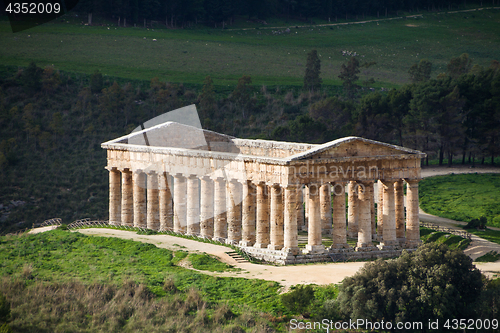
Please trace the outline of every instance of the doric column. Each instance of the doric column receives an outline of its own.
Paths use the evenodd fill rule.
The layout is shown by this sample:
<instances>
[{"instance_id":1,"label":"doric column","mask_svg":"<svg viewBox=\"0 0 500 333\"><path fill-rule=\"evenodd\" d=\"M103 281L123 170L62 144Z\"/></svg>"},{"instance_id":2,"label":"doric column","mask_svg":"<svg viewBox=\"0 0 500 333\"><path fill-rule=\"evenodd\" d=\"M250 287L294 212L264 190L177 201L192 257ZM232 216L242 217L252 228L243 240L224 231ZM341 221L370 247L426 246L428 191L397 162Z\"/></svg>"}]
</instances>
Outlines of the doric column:
<instances>
[{"instance_id":1,"label":"doric column","mask_svg":"<svg viewBox=\"0 0 500 333\"><path fill-rule=\"evenodd\" d=\"M133 173L133 189L134 211L134 227L143 228L147 228L146 219L146 198L145 194L146 180L145 173L142 172L142 170L138 170Z\"/></svg>"},{"instance_id":2,"label":"doric column","mask_svg":"<svg viewBox=\"0 0 500 333\"><path fill-rule=\"evenodd\" d=\"M336 182L333 187L333 241L332 248L348 248L347 240L346 219L345 191L345 182Z\"/></svg>"},{"instance_id":3,"label":"doric column","mask_svg":"<svg viewBox=\"0 0 500 333\"><path fill-rule=\"evenodd\" d=\"M270 240L269 229L269 222L268 197L267 188L264 182L257 184L257 197L256 204L257 208L256 215L256 242L253 247L260 248L267 248Z\"/></svg>"},{"instance_id":4,"label":"doric column","mask_svg":"<svg viewBox=\"0 0 500 333\"><path fill-rule=\"evenodd\" d=\"M306 246L305 253L320 253L324 252L324 246L322 245L321 230L320 208L319 191L319 184L309 184L309 208L308 243Z\"/></svg>"},{"instance_id":5,"label":"doric column","mask_svg":"<svg viewBox=\"0 0 500 333\"><path fill-rule=\"evenodd\" d=\"M298 242L297 207L300 203L296 200L299 192L298 190L302 186L290 185L285 188L284 203L284 246L283 251L296 255L299 253Z\"/></svg>"},{"instance_id":6,"label":"doric column","mask_svg":"<svg viewBox=\"0 0 500 333\"><path fill-rule=\"evenodd\" d=\"M372 240L377 240L376 225L375 200L375 196L373 182L372 184L372 193L370 197L370 206L371 222L371 226Z\"/></svg>"},{"instance_id":7,"label":"doric column","mask_svg":"<svg viewBox=\"0 0 500 333\"><path fill-rule=\"evenodd\" d=\"M241 209L242 205L241 201L242 192L241 187L241 183L236 180L232 180L228 182L226 199L227 211L227 244L237 244L241 239Z\"/></svg>"},{"instance_id":8,"label":"doric column","mask_svg":"<svg viewBox=\"0 0 500 333\"><path fill-rule=\"evenodd\" d=\"M358 208L359 212L358 223L358 240L356 250L367 248L373 248L372 240L371 223L371 211L370 202L371 204L370 196L373 196L373 182L368 181L364 181L359 184L358 189Z\"/></svg>"},{"instance_id":9,"label":"doric column","mask_svg":"<svg viewBox=\"0 0 500 333\"><path fill-rule=\"evenodd\" d=\"M109 171L109 224L117 226L121 225L121 201L120 172L115 168L110 168Z\"/></svg>"},{"instance_id":10,"label":"doric column","mask_svg":"<svg viewBox=\"0 0 500 333\"><path fill-rule=\"evenodd\" d=\"M418 180L407 180L407 195L406 199L407 203L407 210L406 233L406 246L412 248L417 247L421 242L420 238L419 223L419 205L418 184Z\"/></svg>"},{"instance_id":11,"label":"doric column","mask_svg":"<svg viewBox=\"0 0 500 333\"><path fill-rule=\"evenodd\" d=\"M382 180L378 180L377 185L377 239L378 241L382 241L383 237L383 192L384 194L383 185L381 181Z\"/></svg>"},{"instance_id":12,"label":"doric column","mask_svg":"<svg viewBox=\"0 0 500 333\"><path fill-rule=\"evenodd\" d=\"M284 246L283 211L283 202L282 189L279 184L274 184L270 187L271 191L271 200L270 223L270 245L267 247L272 250L281 250Z\"/></svg>"},{"instance_id":13,"label":"doric column","mask_svg":"<svg viewBox=\"0 0 500 333\"><path fill-rule=\"evenodd\" d=\"M226 183L224 178L217 178L214 182L214 240L221 241L227 239L227 223L226 200Z\"/></svg>"},{"instance_id":14,"label":"doric column","mask_svg":"<svg viewBox=\"0 0 500 333\"><path fill-rule=\"evenodd\" d=\"M201 178L201 182L200 215L200 234L205 237L212 238L214 234L214 184L211 178L205 176Z\"/></svg>"},{"instance_id":15,"label":"doric column","mask_svg":"<svg viewBox=\"0 0 500 333\"><path fill-rule=\"evenodd\" d=\"M397 245L396 235L395 214L394 187L394 181L386 181L382 180L383 188L383 239L381 243L382 247L393 246Z\"/></svg>"},{"instance_id":16,"label":"doric column","mask_svg":"<svg viewBox=\"0 0 500 333\"><path fill-rule=\"evenodd\" d=\"M199 235L200 231L200 215L199 192L198 193L199 188L198 184L199 180L197 176L192 175L187 178L187 205L186 203L187 210L186 214L187 230L187 235Z\"/></svg>"},{"instance_id":17,"label":"doric column","mask_svg":"<svg viewBox=\"0 0 500 333\"><path fill-rule=\"evenodd\" d=\"M168 185L168 176L165 172L161 172L158 176L159 190L159 211L160 227L160 231L173 231L173 209L172 194L170 189Z\"/></svg>"},{"instance_id":18,"label":"doric column","mask_svg":"<svg viewBox=\"0 0 500 333\"><path fill-rule=\"evenodd\" d=\"M354 181L350 181L348 185L348 236L351 238L356 238L358 233L358 195L357 190L358 184Z\"/></svg>"},{"instance_id":19,"label":"doric column","mask_svg":"<svg viewBox=\"0 0 500 333\"><path fill-rule=\"evenodd\" d=\"M331 190L329 182L328 184L323 184L320 188L320 211L322 227L322 234L331 235L332 229L332 218L331 195Z\"/></svg>"},{"instance_id":20,"label":"doric column","mask_svg":"<svg viewBox=\"0 0 500 333\"><path fill-rule=\"evenodd\" d=\"M147 228L154 230L159 230L160 225L159 216L159 202L158 179L158 175L154 172L150 172L147 176Z\"/></svg>"},{"instance_id":21,"label":"doric column","mask_svg":"<svg viewBox=\"0 0 500 333\"><path fill-rule=\"evenodd\" d=\"M133 212L133 189L132 172L128 169L122 170L122 188L121 217L121 221L123 226L133 226L133 221L134 217Z\"/></svg>"},{"instance_id":22,"label":"doric column","mask_svg":"<svg viewBox=\"0 0 500 333\"><path fill-rule=\"evenodd\" d=\"M305 229L307 230L309 215L309 187L305 185L303 195L304 193L303 199L305 206L305 213L304 211L305 219L305 224L306 228Z\"/></svg>"},{"instance_id":23,"label":"doric column","mask_svg":"<svg viewBox=\"0 0 500 333\"><path fill-rule=\"evenodd\" d=\"M243 192L242 215L242 239L240 243L241 246L253 246L256 240L256 188L250 181L246 181L243 185Z\"/></svg>"},{"instance_id":24,"label":"doric column","mask_svg":"<svg viewBox=\"0 0 500 333\"><path fill-rule=\"evenodd\" d=\"M395 216L396 232L396 236L397 240L401 243L405 243L405 232L404 209L404 197L403 184L403 180L400 179L394 183L395 199Z\"/></svg>"},{"instance_id":25,"label":"doric column","mask_svg":"<svg viewBox=\"0 0 500 333\"><path fill-rule=\"evenodd\" d=\"M296 198L297 202L296 208L297 206L297 226L298 230L305 230L305 224L304 207L303 202L304 204L303 198L303 196L304 198L302 185L298 185L300 186L297 186L297 194Z\"/></svg>"},{"instance_id":26,"label":"doric column","mask_svg":"<svg viewBox=\"0 0 500 333\"><path fill-rule=\"evenodd\" d=\"M181 174L176 174L174 177L174 231L180 233L185 233L187 224L186 219L187 215L186 198L187 193L186 182L186 178Z\"/></svg>"}]
</instances>

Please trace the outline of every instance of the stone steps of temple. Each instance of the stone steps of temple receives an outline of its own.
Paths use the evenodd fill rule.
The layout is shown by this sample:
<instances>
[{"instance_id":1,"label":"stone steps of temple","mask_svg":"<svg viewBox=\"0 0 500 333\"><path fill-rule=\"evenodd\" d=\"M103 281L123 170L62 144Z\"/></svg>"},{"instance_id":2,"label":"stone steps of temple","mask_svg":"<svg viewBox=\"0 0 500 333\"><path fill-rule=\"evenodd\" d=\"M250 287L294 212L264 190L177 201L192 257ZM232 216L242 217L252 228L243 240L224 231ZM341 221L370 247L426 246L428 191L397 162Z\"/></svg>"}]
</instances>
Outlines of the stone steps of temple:
<instances>
[{"instance_id":1,"label":"stone steps of temple","mask_svg":"<svg viewBox=\"0 0 500 333\"><path fill-rule=\"evenodd\" d=\"M247 263L248 261L239 254L237 252L233 251L231 252L226 252L228 255L239 263Z\"/></svg>"}]
</instances>

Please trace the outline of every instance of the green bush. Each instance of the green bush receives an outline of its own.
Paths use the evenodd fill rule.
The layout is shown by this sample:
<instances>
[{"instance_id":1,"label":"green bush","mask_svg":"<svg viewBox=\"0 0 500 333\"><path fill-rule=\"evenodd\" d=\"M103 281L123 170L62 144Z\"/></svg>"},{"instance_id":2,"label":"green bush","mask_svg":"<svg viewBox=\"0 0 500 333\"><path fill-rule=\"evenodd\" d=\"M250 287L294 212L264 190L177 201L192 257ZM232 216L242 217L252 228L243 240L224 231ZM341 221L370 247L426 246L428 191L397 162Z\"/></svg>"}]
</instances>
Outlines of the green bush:
<instances>
[{"instance_id":1,"label":"green bush","mask_svg":"<svg viewBox=\"0 0 500 333\"><path fill-rule=\"evenodd\" d=\"M193 254L195 253L189 255L189 259L194 269L205 270L215 272L222 272L233 267L223 263L207 254Z\"/></svg>"},{"instance_id":2,"label":"green bush","mask_svg":"<svg viewBox=\"0 0 500 333\"><path fill-rule=\"evenodd\" d=\"M304 285L299 285L292 291L281 296L281 301L284 306L289 310L296 313L305 314L314 298L314 288L310 285L302 286Z\"/></svg>"},{"instance_id":3,"label":"green bush","mask_svg":"<svg viewBox=\"0 0 500 333\"><path fill-rule=\"evenodd\" d=\"M492 250L484 255L479 257L474 261L478 262L494 262L500 259L500 253L497 252Z\"/></svg>"},{"instance_id":4,"label":"green bush","mask_svg":"<svg viewBox=\"0 0 500 333\"><path fill-rule=\"evenodd\" d=\"M468 229L486 229L487 219L485 216L482 216L478 219L473 219L463 228Z\"/></svg>"},{"instance_id":5,"label":"green bush","mask_svg":"<svg viewBox=\"0 0 500 333\"><path fill-rule=\"evenodd\" d=\"M474 318L478 315L477 302L483 288L482 273L472 264L472 260L461 251L453 250L442 244L431 243L422 245L415 251L411 253L405 251L398 259L385 261L379 260L367 264L354 276L345 278L339 289L338 301L340 312L352 319L363 318L370 321L422 321L461 318Z\"/></svg>"}]
</instances>

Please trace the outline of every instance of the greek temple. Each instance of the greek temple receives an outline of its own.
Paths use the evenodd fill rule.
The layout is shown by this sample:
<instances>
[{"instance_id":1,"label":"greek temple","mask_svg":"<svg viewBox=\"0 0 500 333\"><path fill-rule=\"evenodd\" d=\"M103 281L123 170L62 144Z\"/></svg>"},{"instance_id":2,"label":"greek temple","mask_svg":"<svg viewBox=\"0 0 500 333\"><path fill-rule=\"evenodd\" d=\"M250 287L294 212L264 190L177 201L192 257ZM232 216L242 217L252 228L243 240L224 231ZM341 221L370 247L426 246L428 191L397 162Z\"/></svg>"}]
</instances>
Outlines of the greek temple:
<instances>
[{"instance_id":1,"label":"greek temple","mask_svg":"<svg viewBox=\"0 0 500 333\"><path fill-rule=\"evenodd\" d=\"M254 257L279 264L286 264L379 257L391 257L399 255L403 249L413 250L420 244L418 183L421 178L420 161L426 154L415 150L357 137L346 137L323 144L314 144L242 139L179 123L168 121L101 144L107 151L107 169L109 173L109 221L111 225L136 227L194 235L236 245Z\"/></svg>"}]
</instances>

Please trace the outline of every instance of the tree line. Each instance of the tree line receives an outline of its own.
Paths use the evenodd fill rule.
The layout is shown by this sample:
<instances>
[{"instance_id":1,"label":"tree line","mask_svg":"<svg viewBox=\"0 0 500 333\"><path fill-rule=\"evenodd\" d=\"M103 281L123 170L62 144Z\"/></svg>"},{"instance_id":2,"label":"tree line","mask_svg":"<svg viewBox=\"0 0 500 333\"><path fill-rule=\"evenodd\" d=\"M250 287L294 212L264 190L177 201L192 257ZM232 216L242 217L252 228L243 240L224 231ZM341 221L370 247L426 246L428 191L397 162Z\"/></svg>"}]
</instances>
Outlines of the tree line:
<instances>
[{"instance_id":1,"label":"tree line","mask_svg":"<svg viewBox=\"0 0 500 333\"><path fill-rule=\"evenodd\" d=\"M134 83L106 78L98 71L89 76L72 73L61 73L51 65L41 69L35 64L14 70L0 78L0 170L0 187L7 190L0 193L0 219L4 213L8 221L37 221L56 216L69 220L83 217L100 218L106 198L105 152L100 148L100 143L126 134L148 119L183 106L196 103L203 128L239 137L315 143L322 143L342 137L354 135L422 150L428 154L428 159L438 159L440 165L459 157L462 163L494 163L500 152L500 64L495 61L488 68L474 66L467 54L451 59L446 72L431 79L432 64L426 60L410 66L408 75L412 83L387 91L376 90L360 83L358 76L361 67L371 65L359 62L355 56L340 67L339 74L344 86L323 86L321 78L321 63L316 52L310 51L304 75L304 86L254 86L250 76L242 76L235 87L218 86L210 76L197 86L165 82L158 78ZM9 215L10 200L27 202L26 207Z\"/></svg>"},{"instance_id":2,"label":"tree line","mask_svg":"<svg viewBox=\"0 0 500 333\"><path fill-rule=\"evenodd\" d=\"M271 135L272 139L297 141L326 141L349 135L354 135L422 150L428 154L427 159L437 157L441 166L446 158L451 166L454 157L460 156L463 163L468 162L474 164L477 157L483 163L486 156L490 157L493 165L495 157L500 155L500 63L493 60L490 67L473 66L472 61L466 53L449 61L446 73L440 73L435 79L431 79L432 64L426 58L413 65L408 71L411 83L387 92L372 92L359 97L360 87L357 83L361 66L367 66L371 64L362 64L354 57L341 67L339 78L343 81L344 95L324 98L312 103L308 108L308 114L276 128ZM310 51L304 79L304 89L321 89L320 62L315 51Z\"/></svg>"},{"instance_id":3,"label":"tree line","mask_svg":"<svg viewBox=\"0 0 500 333\"><path fill-rule=\"evenodd\" d=\"M80 13L89 15L89 22L92 15L113 19L119 19L119 24L140 25L147 20L155 20L163 23L168 27L183 27L196 23L203 22L211 26L223 26L232 22L236 16L242 16L252 20L265 20L271 17L280 17L308 22L313 18L319 18L331 21L335 21L339 19L355 19L367 16L381 16L394 15L400 12L412 12L424 10L447 10L460 8L469 4L483 5L483 1L451 0L430 1L426 0L405 0L401 1L385 0L359 0L355 1L341 0L304 0L300 1L286 0L246 0L242 1L232 0L170 0L166 1L152 0L116 0L104 2L95 0L81 0L75 10ZM491 0L492 5L498 4L500 0Z\"/></svg>"}]
</instances>

